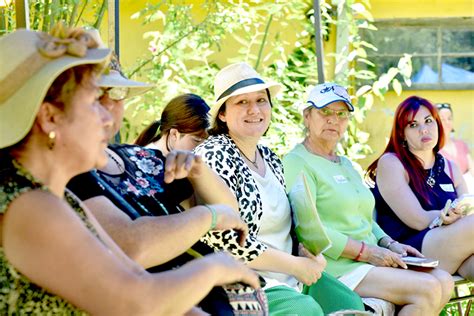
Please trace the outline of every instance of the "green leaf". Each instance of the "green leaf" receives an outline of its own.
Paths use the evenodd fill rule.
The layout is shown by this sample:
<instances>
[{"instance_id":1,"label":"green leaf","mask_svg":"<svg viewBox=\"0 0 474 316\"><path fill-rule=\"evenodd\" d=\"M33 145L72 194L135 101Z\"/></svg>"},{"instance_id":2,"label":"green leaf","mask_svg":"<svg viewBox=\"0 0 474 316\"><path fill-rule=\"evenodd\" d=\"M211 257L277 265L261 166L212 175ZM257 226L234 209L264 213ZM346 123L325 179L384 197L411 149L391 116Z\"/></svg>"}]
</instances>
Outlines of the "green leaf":
<instances>
[{"instance_id":1,"label":"green leaf","mask_svg":"<svg viewBox=\"0 0 474 316\"><path fill-rule=\"evenodd\" d=\"M402 91L402 86L400 82L395 78L392 83L392 86L397 95L400 96Z\"/></svg>"}]
</instances>

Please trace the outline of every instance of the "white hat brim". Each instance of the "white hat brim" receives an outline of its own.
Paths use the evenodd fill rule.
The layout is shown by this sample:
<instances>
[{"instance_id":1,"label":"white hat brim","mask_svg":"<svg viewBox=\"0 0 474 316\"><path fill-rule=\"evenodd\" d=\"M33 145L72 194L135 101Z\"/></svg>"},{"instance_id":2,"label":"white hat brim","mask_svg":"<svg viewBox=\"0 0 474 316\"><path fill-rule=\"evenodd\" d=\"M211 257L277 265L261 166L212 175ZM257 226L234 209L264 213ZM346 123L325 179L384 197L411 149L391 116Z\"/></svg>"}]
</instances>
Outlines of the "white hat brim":
<instances>
[{"instance_id":1,"label":"white hat brim","mask_svg":"<svg viewBox=\"0 0 474 316\"><path fill-rule=\"evenodd\" d=\"M278 83L270 82L268 83L256 84L240 88L236 90L230 94L216 101L211 108L209 112L211 116L211 125L213 125L218 114L219 110L224 103L231 97L243 94L248 93L269 89L270 93L270 97L273 99L277 94L283 90L283 86Z\"/></svg>"},{"instance_id":2,"label":"white hat brim","mask_svg":"<svg viewBox=\"0 0 474 316\"><path fill-rule=\"evenodd\" d=\"M127 97L128 98L140 95L153 88L154 85L142 82L131 80L124 77L117 71L112 70L107 74L103 74L100 78L98 84L101 87L119 87L130 88L129 93Z\"/></svg>"}]
</instances>

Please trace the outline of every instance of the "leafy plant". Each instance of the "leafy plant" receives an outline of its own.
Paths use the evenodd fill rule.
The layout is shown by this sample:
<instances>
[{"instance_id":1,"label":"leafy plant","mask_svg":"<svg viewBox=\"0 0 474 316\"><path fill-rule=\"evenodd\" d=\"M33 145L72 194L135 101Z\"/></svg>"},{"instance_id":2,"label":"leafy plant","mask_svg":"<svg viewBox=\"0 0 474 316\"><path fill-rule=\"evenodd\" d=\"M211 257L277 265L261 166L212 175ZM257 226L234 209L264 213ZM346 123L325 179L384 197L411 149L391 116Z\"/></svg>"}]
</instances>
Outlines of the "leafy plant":
<instances>
[{"instance_id":1,"label":"leafy plant","mask_svg":"<svg viewBox=\"0 0 474 316\"><path fill-rule=\"evenodd\" d=\"M91 26L97 28L101 26L104 14L107 8L107 0L94 0L90 1L70 0L43 0L39 1L28 1L29 17L30 25L31 29L45 31L49 31L53 25L62 20L67 26ZM16 15L13 1L9 6L0 11L0 35L13 31L16 27ZM85 16L85 13L92 13L92 15Z\"/></svg>"},{"instance_id":2,"label":"leafy plant","mask_svg":"<svg viewBox=\"0 0 474 316\"><path fill-rule=\"evenodd\" d=\"M125 140L131 141L145 125L157 117L168 100L180 93L192 92L200 95L211 103L213 79L219 68L213 61L214 54L231 46L235 48L228 57L228 62L244 61L254 66L262 75L285 86L285 91L274 100L272 123L264 141L281 156L302 139L301 107L304 103L308 87L317 83L316 59L313 35L314 31L312 1L291 0L270 2L252 1L248 4L237 1L206 1L202 8L206 11L205 19L197 22L193 20L191 5L177 4L173 1L162 1L135 14L133 18L142 19L144 23L159 23L156 31L145 34L150 40L150 57L139 61L135 69L128 74L139 75L157 84L157 89L147 94L145 101L127 113L128 124L121 133ZM376 97L383 101L383 96L391 86L397 93L401 92L400 79L410 84L411 65L409 55L402 58L398 65L379 78L365 66L372 63L367 56L367 49L377 50L373 45L363 40L360 35L360 29L376 30L372 23L369 1L344 0L333 6L323 0L321 4L322 32L325 39L329 38L332 27L349 29L347 45L329 56L336 59L335 75L336 82L349 87L356 110L339 151L353 159L363 158L371 150L366 143L370 135L358 127L372 106ZM293 42L288 42L284 32L289 28L296 36ZM289 54L284 46L294 48ZM278 31L270 32L273 26Z\"/></svg>"}]
</instances>

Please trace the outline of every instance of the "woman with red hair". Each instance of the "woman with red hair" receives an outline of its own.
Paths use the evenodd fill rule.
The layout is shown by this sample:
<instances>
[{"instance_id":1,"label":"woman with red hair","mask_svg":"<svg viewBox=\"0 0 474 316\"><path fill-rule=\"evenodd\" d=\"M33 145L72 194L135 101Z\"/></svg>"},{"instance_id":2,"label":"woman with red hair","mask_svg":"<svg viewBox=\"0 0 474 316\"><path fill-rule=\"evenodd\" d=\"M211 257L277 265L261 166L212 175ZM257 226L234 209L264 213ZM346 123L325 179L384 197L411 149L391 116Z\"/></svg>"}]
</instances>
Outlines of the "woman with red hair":
<instances>
[{"instance_id":1,"label":"woman with red hair","mask_svg":"<svg viewBox=\"0 0 474 316\"><path fill-rule=\"evenodd\" d=\"M470 241L474 239L474 216L463 217L459 209L449 207L448 202L467 192L467 187L457 166L438 153L444 143L445 137L439 115L435 107L427 100L416 96L412 96L403 101L397 108L389 142L382 155L369 166L367 175L375 184L373 191L376 201L377 221L381 228L396 241L413 246L426 256L439 259L441 268L453 274L456 272L472 281L474 277L474 244ZM439 218L440 225L431 225ZM446 216L441 212L447 206Z\"/></svg>"}]
</instances>

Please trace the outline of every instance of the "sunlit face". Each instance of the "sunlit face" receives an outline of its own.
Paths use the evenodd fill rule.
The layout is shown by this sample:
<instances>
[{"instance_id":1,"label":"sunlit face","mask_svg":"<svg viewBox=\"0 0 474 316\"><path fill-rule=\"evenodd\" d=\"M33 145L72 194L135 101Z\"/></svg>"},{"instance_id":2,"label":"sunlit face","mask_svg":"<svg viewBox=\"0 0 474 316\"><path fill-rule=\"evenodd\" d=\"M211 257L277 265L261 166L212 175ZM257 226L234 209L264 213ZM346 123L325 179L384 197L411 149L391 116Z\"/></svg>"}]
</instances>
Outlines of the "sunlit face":
<instances>
[{"instance_id":1,"label":"sunlit face","mask_svg":"<svg viewBox=\"0 0 474 316\"><path fill-rule=\"evenodd\" d=\"M421 151L431 151L436 145L438 141L438 127L436 122L429 110L425 107L421 106L411 122L408 123L404 130L405 136L409 150L413 153Z\"/></svg>"},{"instance_id":2,"label":"sunlit face","mask_svg":"<svg viewBox=\"0 0 474 316\"><path fill-rule=\"evenodd\" d=\"M98 89L94 80L91 76L90 80L85 79L83 83L77 86L76 90L66 107L63 118L59 124L57 146L62 146L71 158L77 160L77 170L79 173L87 171L93 168L103 166L107 161L107 157L105 151L108 141L108 137L112 124L112 118L110 114L98 101Z\"/></svg>"},{"instance_id":3,"label":"sunlit face","mask_svg":"<svg viewBox=\"0 0 474 316\"><path fill-rule=\"evenodd\" d=\"M113 126L110 130L109 140L110 139L115 136L114 135L118 133L122 124L124 113L124 100L114 100L110 98L108 93L106 91L99 99L100 104L108 111L109 111L112 116L113 122Z\"/></svg>"},{"instance_id":4,"label":"sunlit face","mask_svg":"<svg viewBox=\"0 0 474 316\"><path fill-rule=\"evenodd\" d=\"M204 130L199 132L190 134L180 133L178 134L178 138L176 142L175 143L174 149L181 150L192 151L193 149L204 141L206 137L206 134Z\"/></svg>"},{"instance_id":5,"label":"sunlit face","mask_svg":"<svg viewBox=\"0 0 474 316\"><path fill-rule=\"evenodd\" d=\"M449 138L450 134L453 129L453 116L451 110L444 108L439 110L438 111L439 115L441 120L444 132L447 138Z\"/></svg>"},{"instance_id":6,"label":"sunlit face","mask_svg":"<svg viewBox=\"0 0 474 316\"><path fill-rule=\"evenodd\" d=\"M334 143L340 140L343 136L347 128L350 116L350 113L346 104L342 101L336 101L321 109L317 109L313 107L305 111L304 114L305 125L308 129L310 138L317 141L332 142Z\"/></svg>"},{"instance_id":7,"label":"sunlit face","mask_svg":"<svg viewBox=\"0 0 474 316\"><path fill-rule=\"evenodd\" d=\"M219 114L219 119L226 123L232 138L248 139L251 138L258 140L267 131L271 118L271 105L265 90L259 90L261 91L247 93L231 97L226 102L226 107L224 113Z\"/></svg>"}]
</instances>

